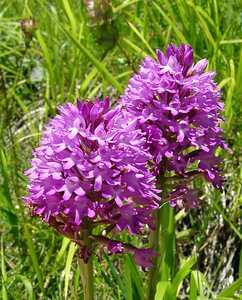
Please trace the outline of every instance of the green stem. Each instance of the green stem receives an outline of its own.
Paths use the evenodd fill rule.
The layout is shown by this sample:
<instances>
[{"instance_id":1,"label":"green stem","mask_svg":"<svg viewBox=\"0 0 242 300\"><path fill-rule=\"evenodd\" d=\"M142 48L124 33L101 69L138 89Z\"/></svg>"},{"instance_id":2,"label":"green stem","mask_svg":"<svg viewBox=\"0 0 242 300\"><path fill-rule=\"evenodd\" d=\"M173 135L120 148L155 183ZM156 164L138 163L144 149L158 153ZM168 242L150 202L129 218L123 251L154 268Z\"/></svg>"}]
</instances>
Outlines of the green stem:
<instances>
[{"instance_id":1,"label":"green stem","mask_svg":"<svg viewBox=\"0 0 242 300\"><path fill-rule=\"evenodd\" d=\"M156 292L156 288L157 284L160 280L164 281L168 281L172 280L174 274L175 252L175 246L174 223L174 210L168 203L163 206L157 211L155 216L156 220L156 230L150 234L150 246L160 254L160 256L154 259L155 266L149 270L148 279L148 300L154 300Z\"/></svg>"},{"instance_id":2,"label":"green stem","mask_svg":"<svg viewBox=\"0 0 242 300\"><path fill-rule=\"evenodd\" d=\"M87 263L84 262L83 259L78 259L79 267L80 267L81 279L83 287L84 293L84 299L87 300L93 300L94 298L94 291L93 272L93 260L92 256L90 256ZM88 247L91 252L91 241L88 235L88 232L84 232L83 235L83 240L85 245L88 246Z\"/></svg>"},{"instance_id":3,"label":"green stem","mask_svg":"<svg viewBox=\"0 0 242 300\"><path fill-rule=\"evenodd\" d=\"M156 287L158 274L159 272L158 263L158 259L162 261L162 257L160 256L159 258L155 258L153 259L154 265L155 266L149 269L148 278L148 300L153 300L156 292ZM161 254L158 248L159 248L160 230L160 225L159 218L161 213L162 207L161 209L155 212L156 226L156 230L151 232L150 237L150 248L154 249L155 250L161 255Z\"/></svg>"}]
</instances>

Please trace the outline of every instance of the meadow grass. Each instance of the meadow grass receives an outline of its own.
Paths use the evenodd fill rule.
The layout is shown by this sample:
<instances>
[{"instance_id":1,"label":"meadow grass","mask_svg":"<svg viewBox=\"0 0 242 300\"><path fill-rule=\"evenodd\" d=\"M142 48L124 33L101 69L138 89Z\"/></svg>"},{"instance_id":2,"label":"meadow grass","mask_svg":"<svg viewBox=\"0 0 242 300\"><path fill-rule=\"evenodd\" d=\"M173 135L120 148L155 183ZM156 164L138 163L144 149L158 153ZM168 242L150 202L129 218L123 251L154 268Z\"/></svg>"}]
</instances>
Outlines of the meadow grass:
<instances>
[{"instance_id":1,"label":"meadow grass","mask_svg":"<svg viewBox=\"0 0 242 300\"><path fill-rule=\"evenodd\" d=\"M169 43L190 43L194 49L196 60L206 57L209 61L209 69L218 72L216 79L223 93L225 125L225 135L232 153L217 153L224 158L224 173L227 180L222 195L200 180L203 202L200 209L187 212L172 209L165 205L161 211L159 226L161 258L157 259L157 275L159 279L155 299L241 299L242 288L242 248L241 244L242 204L241 188L242 172L241 164L242 128L242 61L241 4L239 0L226 1L222 0L150 1L140 0L112 1L112 11L101 21L90 17L83 1L65 0L52 1L44 0L1 0L0 5L0 134L0 222L1 244L1 299L84 299L77 259L78 248L39 220L32 218L22 202L21 196L26 195L26 179L22 174L29 166L28 161L38 143L43 125L56 113L58 105L69 101L74 102L77 97L83 99L110 96L114 103L127 84L130 75L134 73L143 58L147 55L154 56L157 48L164 50ZM147 273L142 272L129 255L122 257L111 257L104 254L101 262L94 256L94 279L96 299L147 299ZM33 16L37 22L37 29L31 41L27 42L20 26L20 19L28 19ZM148 231L144 236L133 238L135 245L148 246ZM131 238L125 233L120 235L124 241L129 242Z\"/></svg>"}]
</instances>

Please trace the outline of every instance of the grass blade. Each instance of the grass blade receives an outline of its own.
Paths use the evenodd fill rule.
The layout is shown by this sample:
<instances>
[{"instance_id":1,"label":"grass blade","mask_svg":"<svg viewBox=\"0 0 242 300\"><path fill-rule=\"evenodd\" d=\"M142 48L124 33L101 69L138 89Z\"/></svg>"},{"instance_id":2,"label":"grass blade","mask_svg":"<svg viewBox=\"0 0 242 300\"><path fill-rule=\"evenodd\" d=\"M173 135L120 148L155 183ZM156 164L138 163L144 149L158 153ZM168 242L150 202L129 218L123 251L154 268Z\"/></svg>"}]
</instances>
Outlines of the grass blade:
<instances>
[{"instance_id":1,"label":"grass blade","mask_svg":"<svg viewBox=\"0 0 242 300\"><path fill-rule=\"evenodd\" d=\"M4 212L5 210L10 226L11 224L11 231L13 235L17 240L19 235L18 228L18 218L14 212L14 208L13 201L10 189L10 185L11 181L9 177L9 167L7 159L3 150L4 149L0 149L0 159L2 172L3 178L3 185L2 202L5 206Z\"/></svg>"},{"instance_id":2,"label":"grass blade","mask_svg":"<svg viewBox=\"0 0 242 300\"><path fill-rule=\"evenodd\" d=\"M113 8L113 10L114 14L115 14L120 11L129 6L141 0L129 0L131 1L126 1L120 5L116 7Z\"/></svg>"},{"instance_id":3,"label":"grass blade","mask_svg":"<svg viewBox=\"0 0 242 300\"><path fill-rule=\"evenodd\" d=\"M239 231L235 226L229 219L223 211L216 202L213 202L213 205L217 211L221 214L223 218L229 225L234 232L240 239L241 241L242 239L242 235Z\"/></svg>"},{"instance_id":4,"label":"grass blade","mask_svg":"<svg viewBox=\"0 0 242 300\"><path fill-rule=\"evenodd\" d=\"M121 85L115 79L112 75L101 62L97 59L95 57L91 52L91 51L87 49L84 45L77 40L74 35L69 32L60 22L57 23L60 27L70 39L79 50L90 59L90 60L103 75L109 83L113 85L118 91L120 93L122 93L123 89Z\"/></svg>"},{"instance_id":5,"label":"grass blade","mask_svg":"<svg viewBox=\"0 0 242 300\"><path fill-rule=\"evenodd\" d=\"M154 51L150 46L149 44L145 39L139 32L135 26L129 21L127 21L127 22L130 27L135 33L143 43L153 56L157 56L156 55Z\"/></svg>"},{"instance_id":6,"label":"grass blade","mask_svg":"<svg viewBox=\"0 0 242 300\"><path fill-rule=\"evenodd\" d=\"M143 283L141 279L140 273L136 264L134 261L133 257L129 255L126 255L125 257L130 274L132 282L133 292L133 299L144 299L144 296Z\"/></svg>"},{"instance_id":7,"label":"grass blade","mask_svg":"<svg viewBox=\"0 0 242 300\"><path fill-rule=\"evenodd\" d=\"M175 296L176 294L177 296L179 285L183 283L184 278L190 274L192 268L196 262L196 257L193 257L189 260L188 260L176 274L173 281L172 282L172 290Z\"/></svg>"},{"instance_id":8,"label":"grass blade","mask_svg":"<svg viewBox=\"0 0 242 300\"><path fill-rule=\"evenodd\" d=\"M77 27L75 17L71 8L68 0L64 0L62 1L63 3L64 9L67 15L71 25L73 35L76 35L77 33Z\"/></svg>"},{"instance_id":9,"label":"grass blade","mask_svg":"<svg viewBox=\"0 0 242 300\"><path fill-rule=\"evenodd\" d=\"M209 292L212 296L213 298L213 294L211 288L204 275L200 271L196 270L191 272L190 283L190 294L191 300L196 299L197 299L197 297L199 294L200 299L208 299L206 298L204 296L204 292L203 287L205 286ZM198 293L198 295L196 294Z\"/></svg>"},{"instance_id":10,"label":"grass blade","mask_svg":"<svg viewBox=\"0 0 242 300\"><path fill-rule=\"evenodd\" d=\"M239 278L242 278L242 245L240 251L239 267Z\"/></svg>"},{"instance_id":11,"label":"grass blade","mask_svg":"<svg viewBox=\"0 0 242 300\"><path fill-rule=\"evenodd\" d=\"M132 291L132 286L130 266L127 255L125 255L124 258L124 273L125 289L125 300L133 300Z\"/></svg>"},{"instance_id":12,"label":"grass blade","mask_svg":"<svg viewBox=\"0 0 242 300\"><path fill-rule=\"evenodd\" d=\"M68 289L70 278L71 267L74 255L77 249L77 245L76 245L73 243L71 243L69 249L67 258L66 262L65 271L64 290L64 299L67 299L68 291Z\"/></svg>"},{"instance_id":13,"label":"grass blade","mask_svg":"<svg viewBox=\"0 0 242 300\"><path fill-rule=\"evenodd\" d=\"M31 300L35 299L33 292L33 288L31 283L29 279L25 276L21 275L17 275L16 278L17 279L21 280L23 283L27 291L29 296L28 299Z\"/></svg>"},{"instance_id":14,"label":"grass blade","mask_svg":"<svg viewBox=\"0 0 242 300\"><path fill-rule=\"evenodd\" d=\"M62 259L67 248L71 241L68 238L64 237L62 241L62 245L60 250L57 254L55 261L54 266L57 266L60 262Z\"/></svg>"},{"instance_id":15,"label":"grass blade","mask_svg":"<svg viewBox=\"0 0 242 300\"><path fill-rule=\"evenodd\" d=\"M161 14L164 19L172 28L177 36L178 39L182 42L188 44L187 40L183 34L177 27L175 23L174 23L172 19L170 19L168 15L161 9L162 8L158 6L156 2L153 2L153 4L157 11Z\"/></svg>"},{"instance_id":16,"label":"grass blade","mask_svg":"<svg viewBox=\"0 0 242 300\"><path fill-rule=\"evenodd\" d=\"M169 285L170 287L171 285L169 281L160 281L158 284L156 289L155 300L163 300L167 289Z\"/></svg>"},{"instance_id":17,"label":"grass blade","mask_svg":"<svg viewBox=\"0 0 242 300\"><path fill-rule=\"evenodd\" d=\"M129 46L142 58L144 58L150 54L147 53L142 49L135 44L131 41L128 39L124 37L121 40L121 44L125 44Z\"/></svg>"},{"instance_id":18,"label":"grass blade","mask_svg":"<svg viewBox=\"0 0 242 300\"><path fill-rule=\"evenodd\" d=\"M4 300L8 300L8 295L7 290L5 284L5 283L7 279L7 274L6 270L5 261L3 245L3 240L1 236L1 265L2 281L2 299Z\"/></svg>"},{"instance_id":19,"label":"grass blade","mask_svg":"<svg viewBox=\"0 0 242 300\"><path fill-rule=\"evenodd\" d=\"M33 264L33 267L36 273L37 278L39 285L40 288L43 295L44 297L44 291L43 276L40 267L38 259L34 246L32 238L27 227L27 225L24 225L24 234L28 248Z\"/></svg>"},{"instance_id":20,"label":"grass blade","mask_svg":"<svg viewBox=\"0 0 242 300\"><path fill-rule=\"evenodd\" d=\"M121 290L123 295L125 294L125 287L123 283L120 278L120 276L114 265L111 261L107 255L105 255L105 257L107 261L109 267L113 277L115 281L118 285L120 289Z\"/></svg>"},{"instance_id":21,"label":"grass blade","mask_svg":"<svg viewBox=\"0 0 242 300\"><path fill-rule=\"evenodd\" d=\"M242 278L239 279L232 284L221 292L215 299L215 300L219 300L222 297L234 297L236 292L238 292L241 296L242 288Z\"/></svg>"},{"instance_id":22,"label":"grass blade","mask_svg":"<svg viewBox=\"0 0 242 300\"><path fill-rule=\"evenodd\" d=\"M38 41L43 52L44 58L46 62L47 68L49 73L49 77L51 88L52 96L54 101L56 100L56 96L54 80L54 70L52 66L51 58L49 53L49 49L48 48L40 31L41 30L37 30L36 33L36 37Z\"/></svg>"}]
</instances>

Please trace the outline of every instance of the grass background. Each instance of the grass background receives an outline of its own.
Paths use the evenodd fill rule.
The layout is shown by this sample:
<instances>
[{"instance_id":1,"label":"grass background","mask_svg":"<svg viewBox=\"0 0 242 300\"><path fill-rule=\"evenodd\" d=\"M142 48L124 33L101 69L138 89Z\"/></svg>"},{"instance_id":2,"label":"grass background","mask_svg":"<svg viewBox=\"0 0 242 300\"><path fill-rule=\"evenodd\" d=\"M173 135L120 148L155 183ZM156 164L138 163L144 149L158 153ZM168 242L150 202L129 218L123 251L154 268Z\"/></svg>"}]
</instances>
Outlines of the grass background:
<instances>
[{"instance_id":1,"label":"grass background","mask_svg":"<svg viewBox=\"0 0 242 300\"><path fill-rule=\"evenodd\" d=\"M84 299L75 253L79 250L38 219L33 219L24 207L20 197L26 194L26 181L22 172L28 168L32 151L37 145L43 125L55 114L58 105L79 97L83 99L110 96L114 102L126 86L130 76L136 71L141 59L148 55L154 56L156 48L164 50L171 41L178 45L182 42L191 44L194 48L196 61L205 57L209 59L209 69L218 72L216 79L222 89L225 106L225 135L233 154L219 152L224 158L224 171L227 181L222 194L202 182L202 196L204 200L201 209L185 212L174 211L174 218L164 219L172 211L164 211L163 232L172 232L172 238L162 235L164 258L161 267L160 281L158 285L156 299L241 299L242 273L242 249L241 245L242 203L241 188L242 170L241 165L242 133L242 69L241 2L237 0L199 0L149 1L141 0L111 1L111 7L103 13L100 8L88 11L85 3L94 1L63 0L1 0L0 5L0 186L1 284L1 298L6 299ZM104 254L101 264L95 256L95 289L96 299L146 299L147 275L138 269L130 256L120 257L110 257ZM37 20L37 28L31 41L27 42L19 21L33 17ZM148 234L135 238L135 244L147 246ZM129 237L123 233L122 238L129 242ZM104 4L109 1L95 1Z\"/></svg>"}]
</instances>

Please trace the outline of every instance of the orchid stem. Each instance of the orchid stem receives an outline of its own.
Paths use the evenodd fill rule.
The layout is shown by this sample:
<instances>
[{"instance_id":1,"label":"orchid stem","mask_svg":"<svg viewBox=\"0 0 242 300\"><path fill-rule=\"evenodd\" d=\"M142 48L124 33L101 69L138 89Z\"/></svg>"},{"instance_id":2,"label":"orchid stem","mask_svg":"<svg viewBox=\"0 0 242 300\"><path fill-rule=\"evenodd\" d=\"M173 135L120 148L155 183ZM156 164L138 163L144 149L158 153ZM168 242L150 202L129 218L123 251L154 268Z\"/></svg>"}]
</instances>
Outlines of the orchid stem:
<instances>
[{"instance_id":1,"label":"orchid stem","mask_svg":"<svg viewBox=\"0 0 242 300\"><path fill-rule=\"evenodd\" d=\"M174 210L168 203L163 206L157 211L155 216L156 220L156 230L150 234L150 246L161 255L154 259L154 267L149 269L148 280L148 300L154 300L156 292L156 287L159 281L171 281L174 275L175 261L175 246L174 223Z\"/></svg>"},{"instance_id":2,"label":"orchid stem","mask_svg":"<svg viewBox=\"0 0 242 300\"><path fill-rule=\"evenodd\" d=\"M93 272L93 260L92 256L90 256L87 263L84 262L83 259L79 258L78 261L79 266L81 275L81 280L83 288L84 294L84 299L87 300L93 300L94 298L94 291ZM88 232L84 232L83 235L83 240L86 246L88 246L90 251L91 251L91 241L88 235Z\"/></svg>"},{"instance_id":3,"label":"orchid stem","mask_svg":"<svg viewBox=\"0 0 242 300\"><path fill-rule=\"evenodd\" d=\"M149 269L148 278L148 300L153 300L155 296L156 290L157 279L159 270L158 265L158 258L155 258L153 259L154 265L155 266ZM160 251L159 250L160 228L159 216L162 209L162 208L157 211L156 211L154 216L156 221L156 230L151 232L150 237L150 248L154 249L156 251L161 255ZM159 260L161 259L162 261L162 257L160 255Z\"/></svg>"}]
</instances>

